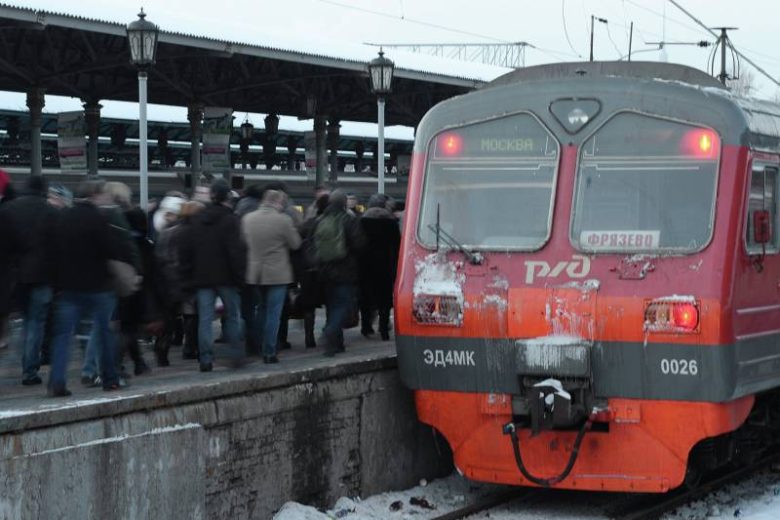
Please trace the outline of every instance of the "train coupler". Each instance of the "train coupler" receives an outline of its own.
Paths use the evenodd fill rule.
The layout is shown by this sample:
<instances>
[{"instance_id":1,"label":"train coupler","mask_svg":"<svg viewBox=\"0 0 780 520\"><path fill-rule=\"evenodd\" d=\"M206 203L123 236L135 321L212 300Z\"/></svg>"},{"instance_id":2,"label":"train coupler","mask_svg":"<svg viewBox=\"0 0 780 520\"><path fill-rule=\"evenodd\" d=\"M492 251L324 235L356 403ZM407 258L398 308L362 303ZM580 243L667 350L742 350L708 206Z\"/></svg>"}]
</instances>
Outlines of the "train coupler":
<instances>
[{"instance_id":1,"label":"train coupler","mask_svg":"<svg viewBox=\"0 0 780 520\"><path fill-rule=\"evenodd\" d=\"M522 385L524 389L522 396L516 396L513 400L513 414L517 417L523 418L523 422L531 429L532 436L536 436L542 431L556 429L569 429L576 428L589 416L589 406L591 401L587 381L569 381L566 387L557 379L549 378L541 381L524 378Z\"/></svg>"}]
</instances>

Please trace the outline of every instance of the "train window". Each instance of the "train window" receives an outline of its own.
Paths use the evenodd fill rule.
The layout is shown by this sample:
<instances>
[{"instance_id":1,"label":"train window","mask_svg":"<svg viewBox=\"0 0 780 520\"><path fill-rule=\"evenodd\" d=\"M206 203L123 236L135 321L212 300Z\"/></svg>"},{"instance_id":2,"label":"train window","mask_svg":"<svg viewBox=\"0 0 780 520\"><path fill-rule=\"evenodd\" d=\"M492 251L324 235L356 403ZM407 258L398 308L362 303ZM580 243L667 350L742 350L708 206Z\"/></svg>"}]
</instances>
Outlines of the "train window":
<instances>
[{"instance_id":1,"label":"train window","mask_svg":"<svg viewBox=\"0 0 780 520\"><path fill-rule=\"evenodd\" d=\"M720 148L720 139L713 130L633 112L621 112L611 118L583 143L580 153L572 218L571 241L580 250L598 252L693 252L703 249L711 239Z\"/></svg>"},{"instance_id":2,"label":"train window","mask_svg":"<svg viewBox=\"0 0 780 520\"><path fill-rule=\"evenodd\" d=\"M778 248L778 235L776 230L777 220L777 204L778 172L777 168L768 168L760 167L754 167L751 178L751 183L748 207L746 233L746 241L748 253L777 252ZM769 227L771 235L769 242L765 244L755 243L755 227L754 218L757 211L768 210L771 224Z\"/></svg>"},{"instance_id":3,"label":"train window","mask_svg":"<svg viewBox=\"0 0 780 520\"><path fill-rule=\"evenodd\" d=\"M430 142L418 230L418 238L423 245L434 247L436 243L436 222L459 243L471 249L502 250L533 250L541 247L549 236L559 151L558 142L535 117L525 112L447 130L436 135Z\"/></svg>"}]
</instances>

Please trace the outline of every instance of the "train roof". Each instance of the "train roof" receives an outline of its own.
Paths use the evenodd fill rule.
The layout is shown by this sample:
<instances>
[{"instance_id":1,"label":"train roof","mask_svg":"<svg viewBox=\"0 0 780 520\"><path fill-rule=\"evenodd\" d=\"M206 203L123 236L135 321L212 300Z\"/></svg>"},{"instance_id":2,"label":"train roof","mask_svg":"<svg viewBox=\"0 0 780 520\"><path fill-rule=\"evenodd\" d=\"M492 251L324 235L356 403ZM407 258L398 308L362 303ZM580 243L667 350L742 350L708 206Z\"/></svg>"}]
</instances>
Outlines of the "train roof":
<instances>
[{"instance_id":1,"label":"train roof","mask_svg":"<svg viewBox=\"0 0 780 520\"><path fill-rule=\"evenodd\" d=\"M570 78L580 76L595 77L599 76L610 77L623 77L647 79L659 79L667 81L676 81L696 86L726 89L720 82L708 74L698 69L678 64L651 62L598 61L594 62L570 62L539 65L518 69L503 75L488 83L485 87L504 85L518 82Z\"/></svg>"}]
</instances>

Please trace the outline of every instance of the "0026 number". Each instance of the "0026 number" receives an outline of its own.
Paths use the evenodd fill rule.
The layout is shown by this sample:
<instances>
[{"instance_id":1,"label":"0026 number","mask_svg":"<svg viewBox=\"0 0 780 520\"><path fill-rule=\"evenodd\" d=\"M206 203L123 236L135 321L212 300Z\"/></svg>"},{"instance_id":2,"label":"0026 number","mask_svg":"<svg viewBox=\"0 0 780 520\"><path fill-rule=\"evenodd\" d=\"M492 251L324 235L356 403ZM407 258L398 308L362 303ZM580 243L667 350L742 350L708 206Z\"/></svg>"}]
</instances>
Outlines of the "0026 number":
<instances>
[{"instance_id":1,"label":"0026 number","mask_svg":"<svg viewBox=\"0 0 780 520\"><path fill-rule=\"evenodd\" d=\"M660 364L661 372L665 375L685 375L696 376L698 373L698 365L696 360L680 359L671 359L663 358Z\"/></svg>"}]
</instances>

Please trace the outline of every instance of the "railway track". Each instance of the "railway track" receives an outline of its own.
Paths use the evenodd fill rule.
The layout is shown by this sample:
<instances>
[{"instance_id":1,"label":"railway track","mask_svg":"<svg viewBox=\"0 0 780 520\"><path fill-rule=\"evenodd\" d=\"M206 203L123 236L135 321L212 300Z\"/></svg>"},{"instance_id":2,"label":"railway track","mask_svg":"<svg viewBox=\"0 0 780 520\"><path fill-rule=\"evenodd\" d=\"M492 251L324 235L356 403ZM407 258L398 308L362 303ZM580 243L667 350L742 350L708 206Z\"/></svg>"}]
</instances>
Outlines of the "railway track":
<instances>
[{"instance_id":1,"label":"railway track","mask_svg":"<svg viewBox=\"0 0 780 520\"><path fill-rule=\"evenodd\" d=\"M546 499L549 495L550 490L535 488L517 488L494 494L477 501L462 508L431 518L430 520L458 520L463 519L471 515L483 512L514 501L518 501L522 500L522 504L530 504L537 503Z\"/></svg>"},{"instance_id":2,"label":"railway track","mask_svg":"<svg viewBox=\"0 0 780 520\"><path fill-rule=\"evenodd\" d=\"M769 467L774 464L780 463L780 453L775 453L757 462L730 471L717 474L709 478L693 489L682 489L663 495L642 495L630 500L624 505L607 514L613 520L655 520L665 513L704 497L730 484L736 483Z\"/></svg>"},{"instance_id":3,"label":"railway track","mask_svg":"<svg viewBox=\"0 0 780 520\"><path fill-rule=\"evenodd\" d=\"M604 516L612 520L655 520L679 507L704 497L730 484L736 483L773 465L780 463L780 452L764 458L758 462L726 472L720 472L703 481L698 487L691 489L680 489L663 495L653 494L631 495L618 501L617 505L613 503L605 506ZM517 488L494 494L463 507L431 518L430 520L460 520L476 514L485 512L512 502L517 502L517 514L522 515L524 505L537 504L551 498L554 494L561 500L560 491L536 488Z\"/></svg>"}]
</instances>

